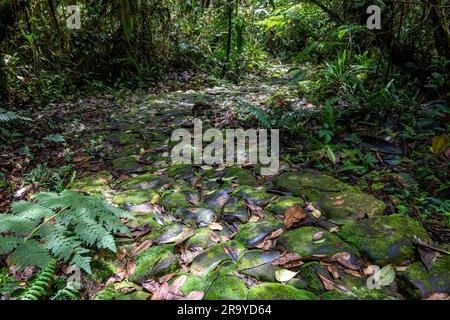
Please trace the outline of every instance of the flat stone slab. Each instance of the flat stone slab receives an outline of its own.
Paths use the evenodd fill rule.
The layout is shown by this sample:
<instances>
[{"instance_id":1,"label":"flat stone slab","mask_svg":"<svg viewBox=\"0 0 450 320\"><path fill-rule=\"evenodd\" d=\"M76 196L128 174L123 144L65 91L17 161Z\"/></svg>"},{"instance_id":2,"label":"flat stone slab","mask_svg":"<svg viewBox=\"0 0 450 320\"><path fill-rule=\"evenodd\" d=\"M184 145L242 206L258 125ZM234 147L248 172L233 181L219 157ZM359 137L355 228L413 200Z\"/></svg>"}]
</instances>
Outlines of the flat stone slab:
<instances>
[{"instance_id":1,"label":"flat stone slab","mask_svg":"<svg viewBox=\"0 0 450 320\"><path fill-rule=\"evenodd\" d=\"M314 255L324 255L331 258L334 255L341 252L347 252L352 255L351 259L356 263L357 251L338 237L337 235L323 229L314 227L302 227L288 231L278 237L277 244L280 245L289 252L294 252L298 254L302 257L310 257Z\"/></svg>"},{"instance_id":2,"label":"flat stone slab","mask_svg":"<svg viewBox=\"0 0 450 320\"><path fill-rule=\"evenodd\" d=\"M422 262L417 262L408 267L405 271L400 273L398 277L402 280L400 286L407 296L414 299L422 299L427 297L434 293L443 293L450 294L450 257L447 256L437 258L429 272L425 267Z\"/></svg>"},{"instance_id":3,"label":"flat stone slab","mask_svg":"<svg viewBox=\"0 0 450 320\"><path fill-rule=\"evenodd\" d=\"M216 214L212 209L193 206L187 207L177 209L174 213L174 216L181 219L186 223L192 226L204 227L212 223L216 218Z\"/></svg>"},{"instance_id":4,"label":"flat stone slab","mask_svg":"<svg viewBox=\"0 0 450 320\"><path fill-rule=\"evenodd\" d=\"M276 282L275 272L280 269L280 268L272 264L272 261L280 257L280 253L273 251L254 250L250 250L243 253L238 261L238 269L240 273L250 276L258 280L263 281Z\"/></svg>"},{"instance_id":5,"label":"flat stone slab","mask_svg":"<svg viewBox=\"0 0 450 320\"><path fill-rule=\"evenodd\" d=\"M159 195L159 193L153 190L137 189L131 189L129 190L123 191L115 194L112 199L112 202L118 205L137 205L142 204L146 202L150 202L154 197Z\"/></svg>"},{"instance_id":6,"label":"flat stone slab","mask_svg":"<svg viewBox=\"0 0 450 320\"><path fill-rule=\"evenodd\" d=\"M289 208L295 205L299 205L303 207L306 203L302 199L298 197L288 196L283 196L270 203L266 208L266 210L272 212L276 215L284 215L285 211Z\"/></svg>"},{"instance_id":7,"label":"flat stone slab","mask_svg":"<svg viewBox=\"0 0 450 320\"><path fill-rule=\"evenodd\" d=\"M262 283L264 284L257 285L250 288L248 292L248 300L316 300L317 296L310 292L304 290L298 289L289 285L278 284L274 283Z\"/></svg>"},{"instance_id":8,"label":"flat stone slab","mask_svg":"<svg viewBox=\"0 0 450 320\"><path fill-rule=\"evenodd\" d=\"M362 252L372 263L384 266L391 263L398 264L408 259L414 258L416 252L415 247L412 241L414 235L422 239L428 239L428 235L425 229L415 220L407 216L396 214L394 215L384 216L353 222L347 222L340 230L338 234L341 238L356 249Z\"/></svg>"},{"instance_id":9,"label":"flat stone slab","mask_svg":"<svg viewBox=\"0 0 450 320\"><path fill-rule=\"evenodd\" d=\"M306 169L298 172L287 172L280 175L275 179L275 185L290 192L296 196L305 196L309 201L313 202L316 207L321 210L326 217L331 218L345 218L353 220L358 220L367 217L373 217L382 214L386 207L384 203L370 195L361 192L351 186L332 177L310 169Z\"/></svg>"},{"instance_id":10,"label":"flat stone slab","mask_svg":"<svg viewBox=\"0 0 450 320\"><path fill-rule=\"evenodd\" d=\"M246 223L239 226L235 240L239 241L249 247L255 246L262 242L266 237L271 235L271 233L284 227L284 223L281 221L273 219L268 219L260 221Z\"/></svg>"}]
</instances>

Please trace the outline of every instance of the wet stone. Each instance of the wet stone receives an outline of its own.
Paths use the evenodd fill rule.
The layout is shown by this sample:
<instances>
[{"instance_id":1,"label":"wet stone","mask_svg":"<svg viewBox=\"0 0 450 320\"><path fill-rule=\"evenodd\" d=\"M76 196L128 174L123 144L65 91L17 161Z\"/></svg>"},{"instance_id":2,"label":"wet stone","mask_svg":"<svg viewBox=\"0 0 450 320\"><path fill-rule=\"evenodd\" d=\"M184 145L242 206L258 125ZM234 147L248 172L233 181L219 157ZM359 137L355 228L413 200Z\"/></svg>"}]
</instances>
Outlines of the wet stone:
<instances>
[{"instance_id":1,"label":"wet stone","mask_svg":"<svg viewBox=\"0 0 450 320\"><path fill-rule=\"evenodd\" d=\"M244 223L248 221L250 214L249 210L244 201L236 197L232 196L225 204L222 210L222 218L224 221L231 222L239 221Z\"/></svg>"},{"instance_id":2,"label":"wet stone","mask_svg":"<svg viewBox=\"0 0 450 320\"><path fill-rule=\"evenodd\" d=\"M147 249L137 255L135 259L136 266L135 270L131 276L130 279L132 282L141 283L148 279L155 278L162 276L175 271L178 269L178 264L177 257L172 253L173 249L173 246L167 245L165 246L154 246Z\"/></svg>"},{"instance_id":3,"label":"wet stone","mask_svg":"<svg viewBox=\"0 0 450 320\"><path fill-rule=\"evenodd\" d=\"M267 219L260 221L252 222L240 225L238 231L236 235L236 239L244 244L249 247L257 246L260 243L273 232L284 227L283 222L273 219Z\"/></svg>"},{"instance_id":4,"label":"wet stone","mask_svg":"<svg viewBox=\"0 0 450 320\"><path fill-rule=\"evenodd\" d=\"M111 190L109 186L109 182L112 178L106 170L101 172L95 173L82 178L75 181L69 185L69 189L82 191L90 194L97 195L104 195L108 194Z\"/></svg>"},{"instance_id":5,"label":"wet stone","mask_svg":"<svg viewBox=\"0 0 450 320\"><path fill-rule=\"evenodd\" d=\"M176 208L192 206L192 202L195 202L196 198L198 201L198 193L194 191L183 190L181 191L174 191L165 193L162 198L161 203L167 210L172 211L178 209Z\"/></svg>"},{"instance_id":6,"label":"wet stone","mask_svg":"<svg viewBox=\"0 0 450 320\"><path fill-rule=\"evenodd\" d=\"M204 300L246 300L247 296L247 287L242 279L231 273L221 270L217 274L211 284L207 289L205 293Z\"/></svg>"},{"instance_id":7,"label":"wet stone","mask_svg":"<svg viewBox=\"0 0 450 320\"><path fill-rule=\"evenodd\" d=\"M132 156L128 156L124 157L118 158L112 161L112 165L114 170L121 173L125 174L129 174L143 172L147 171L151 169L149 165L143 165L137 162L135 158Z\"/></svg>"},{"instance_id":8,"label":"wet stone","mask_svg":"<svg viewBox=\"0 0 450 320\"><path fill-rule=\"evenodd\" d=\"M273 265L272 261L280 257L280 253L273 251L251 250L243 253L238 261L238 269L240 273L250 276L256 279L261 281L276 282L275 272L281 268Z\"/></svg>"},{"instance_id":9,"label":"wet stone","mask_svg":"<svg viewBox=\"0 0 450 320\"><path fill-rule=\"evenodd\" d=\"M342 252L347 252L352 254L351 260L356 261L357 251L344 242L336 235L320 228L312 227L302 227L288 231L278 237L277 244L283 247L289 252L293 252L297 253L302 257L309 257L315 255L325 255L330 258L337 253ZM318 232L322 232L322 237L316 241L314 237Z\"/></svg>"},{"instance_id":10,"label":"wet stone","mask_svg":"<svg viewBox=\"0 0 450 320\"><path fill-rule=\"evenodd\" d=\"M118 205L136 205L151 201L154 197L160 195L156 191L152 190L136 189L132 189L117 193L112 197L112 202Z\"/></svg>"},{"instance_id":11,"label":"wet stone","mask_svg":"<svg viewBox=\"0 0 450 320\"><path fill-rule=\"evenodd\" d=\"M383 202L367 194L361 192L353 187L334 178L314 170L306 169L299 172L287 172L280 175L275 179L276 186L292 193L296 196L304 196L323 212L326 217L331 218L346 218L352 220L358 220L367 217L373 217L382 214L386 206Z\"/></svg>"},{"instance_id":12,"label":"wet stone","mask_svg":"<svg viewBox=\"0 0 450 320\"><path fill-rule=\"evenodd\" d=\"M429 272L425 267L422 262L418 262L414 263L403 272L399 273L400 282L400 286L407 296L413 299L422 299L427 297L434 293L443 293L450 294L450 256L438 257L433 264L433 265Z\"/></svg>"},{"instance_id":13,"label":"wet stone","mask_svg":"<svg viewBox=\"0 0 450 320\"><path fill-rule=\"evenodd\" d=\"M257 285L250 288L248 292L248 300L316 300L317 296L314 294L305 290L297 289L289 285L278 284L274 283L262 283L264 284Z\"/></svg>"},{"instance_id":14,"label":"wet stone","mask_svg":"<svg viewBox=\"0 0 450 320\"><path fill-rule=\"evenodd\" d=\"M295 205L305 206L305 203L302 198L290 196L283 196L270 203L266 208L266 210L272 212L276 215L284 215L285 211Z\"/></svg>"},{"instance_id":15,"label":"wet stone","mask_svg":"<svg viewBox=\"0 0 450 320\"><path fill-rule=\"evenodd\" d=\"M257 180L253 174L248 170L238 167L229 167L231 168L227 168L223 176L223 178L228 179L232 178L231 181L236 181L239 185L244 186L242 185L251 186L256 186L257 182Z\"/></svg>"},{"instance_id":16,"label":"wet stone","mask_svg":"<svg viewBox=\"0 0 450 320\"><path fill-rule=\"evenodd\" d=\"M230 197L230 191L226 189L220 189L222 190L217 190L210 193L204 196L203 202L210 208L214 210L218 213L220 213L224 205L226 204Z\"/></svg>"},{"instance_id":17,"label":"wet stone","mask_svg":"<svg viewBox=\"0 0 450 320\"><path fill-rule=\"evenodd\" d=\"M157 175L151 174L146 174L142 175L135 176L123 181L119 184L120 188L125 189L150 189L157 190L161 188L162 186L168 182L168 179Z\"/></svg>"},{"instance_id":18,"label":"wet stone","mask_svg":"<svg viewBox=\"0 0 450 320\"><path fill-rule=\"evenodd\" d=\"M195 230L195 234L186 241L186 249L190 250L200 248L204 249L210 247L216 243L212 241L210 237L213 231L208 228L199 228Z\"/></svg>"},{"instance_id":19,"label":"wet stone","mask_svg":"<svg viewBox=\"0 0 450 320\"><path fill-rule=\"evenodd\" d=\"M155 230L155 233L152 233L147 239L153 240L156 244L166 244L171 243L178 244L183 242L191 237L195 232L194 230L180 223L173 223L160 228L162 229Z\"/></svg>"},{"instance_id":20,"label":"wet stone","mask_svg":"<svg viewBox=\"0 0 450 320\"><path fill-rule=\"evenodd\" d=\"M186 207L177 209L174 213L174 216L181 219L186 223L192 226L196 226L203 227L208 225L214 221L216 217L215 213L213 210L206 208L191 206L193 207Z\"/></svg>"},{"instance_id":21,"label":"wet stone","mask_svg":"<svg viewBox=\"0 0 450 320\"><path fill-rule=\"evenodd\" d=\"M362 220L357 222L348 222L341 228L338 234L342 239L360 251L373 263L384 266L391 263L398 264L414 257L416 252L415 247L412 241L414 235L424 240L429 239L426 230L415 220L407 216L397 214L388 216L382 216L375 218Z\"/></svg>"},{"instance_id":22,"label":"wet stone","mask_svg":"<svg viewBox=\"0 0 450 320\"><path fill-rule=\"evenodd\" d=\"M206 275L210 271L217 267L221 263L226 261L237 260L242 253L246 248L240 243L236 241L227 241L222 243L219 243L203 251L202 253L195 257L191 266L191 273L195 275Z\"/></svg>"},{"instance_id":23,"label":"wet stone","mask_svg":"<svg viewBox=\"0 0 450 320\"><path fill-rule=\"evenodd\" d=\"M257 205L262 207L263 206L269 202L274 196L274 195L267 193L265 187L252 187L254 188L242 186L236 189L234 193L239 197L245 200L250 200Z\"/></svg>"},{"instance_id":24,"label":"wet stone","mask_svg":"<svg viewBox=\"0 0 450 320\"><path fill-rule=\"evenodd\" d=\"M93 298L93 300L147 300L151 295L145 292L138 286L133 283L128 282L124 281L117 284L110 284L104 289L98 292Z\"/></svg>"}]
</instances>

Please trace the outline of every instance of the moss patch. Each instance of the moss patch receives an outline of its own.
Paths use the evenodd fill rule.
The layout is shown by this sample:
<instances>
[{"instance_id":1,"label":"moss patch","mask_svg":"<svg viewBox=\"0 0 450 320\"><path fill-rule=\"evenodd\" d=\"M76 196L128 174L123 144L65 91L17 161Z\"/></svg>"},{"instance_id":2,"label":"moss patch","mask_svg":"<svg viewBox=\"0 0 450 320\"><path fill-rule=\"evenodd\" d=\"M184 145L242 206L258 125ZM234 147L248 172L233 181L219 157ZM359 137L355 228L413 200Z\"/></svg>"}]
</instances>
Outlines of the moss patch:
<instances>
[{"instance_id":1,"label":"moss patch","mask_svg":"<svg viewBox=\"0 0 450 320\"><path fill-rule=\"evenodd\" d=\"M126 205L124 204L132 205L136 205L141 204L145 202L150 202L154 197L158 195L158 192L152 190L136 189L131 189L115 194L112 199L112 202L118 205Z\"/></svg>"},{"instance_id":2,"label":"moss patch","mask_svg":"<svg viewBox=\"0 0 450 320\"><path fill-rule=\"evenodd\" d=\"M147 300L151 295L143 291L137 285L125 281L118 284L110 284L104 289L100 291L94 296L93 300Z\"/></svg>"},{"instance_id":3,"label":"moss patch","mask_svg":"<svg viewBox=\"0 0 450 320\"><path fill-rule=\"evenodd\" d=\"M407 259L412 258L415 254L415 248L412 239L414 235L422 239L429 239L425 230L418 222L407 216L401 215L390 215L354 222L347 222L341 229L338 234L342 239L360 251L374 263L379 265L398 264Z\"/></svg>"},{"instance_id":4,"label":"moss patch","mask_svg":"<svg viewBox=\"0 0 450 320\"><path fill-rule=\"evenodd\" d=\"M240 225L235 239L250 247L254 246L260 243L268 236L273 232L279 229L284 227L284 223L278 220L273 219L261 220L263 221L252 222Z\"/></svg>"},{"instance_id":5,"label":"moss patch","mask_svg":"<svg viewBox=\"0 0 450 320\"><path fill-rule=\"evenodd\" d=\"M303 207L306 203L302 199L298 197L288 196L283 196L270 203L265 209L276 214L277 215L284 215L285 211L289 208L295 205L299 205Z\"/></svg>"},{"instance_id":6,"label":"moss patch","mask_svg":"<svg viewBox=\"0 0 450 320\"><path fill-rule=\"evenodd\" d=\"M262 283L264 284L257 285L250 288L248 292L248 300L314 300L318 297L314 294L305 290L297 289L289 285L278 284L274 283Z\"/></svg>"}]
</instances>

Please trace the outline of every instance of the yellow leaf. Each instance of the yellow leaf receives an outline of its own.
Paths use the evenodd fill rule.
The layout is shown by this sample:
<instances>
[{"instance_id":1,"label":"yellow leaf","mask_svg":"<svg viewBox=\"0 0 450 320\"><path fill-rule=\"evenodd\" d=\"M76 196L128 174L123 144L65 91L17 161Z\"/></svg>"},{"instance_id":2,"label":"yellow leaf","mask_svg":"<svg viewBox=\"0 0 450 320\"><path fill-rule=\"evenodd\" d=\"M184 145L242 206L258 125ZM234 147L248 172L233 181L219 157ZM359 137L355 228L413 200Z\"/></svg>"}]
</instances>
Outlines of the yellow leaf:
<instances>
[{"instance_id":1,"label":"yellow leaf","mask_svg":"<svg viewBox=\"0 0 450 320\"><path fill-rule=\"evenodd\" d=\"M151 204L158 204L160 199L160 196L159 195L155 195L155 197L154 195L151 201Z\"/></svg>"},{"instance_id":2,"label":"yellow leaf","mask_svg":"<svg viewBox=\"0 0 450 320\"><path fill-rule=\"evenodd\" d=\"M431 151L436 154L438 155L445 151L445 150L449 145L450 147L450 138L447 134L443 134L432 138L432 144Z\"/></svg>"}]
</instances>

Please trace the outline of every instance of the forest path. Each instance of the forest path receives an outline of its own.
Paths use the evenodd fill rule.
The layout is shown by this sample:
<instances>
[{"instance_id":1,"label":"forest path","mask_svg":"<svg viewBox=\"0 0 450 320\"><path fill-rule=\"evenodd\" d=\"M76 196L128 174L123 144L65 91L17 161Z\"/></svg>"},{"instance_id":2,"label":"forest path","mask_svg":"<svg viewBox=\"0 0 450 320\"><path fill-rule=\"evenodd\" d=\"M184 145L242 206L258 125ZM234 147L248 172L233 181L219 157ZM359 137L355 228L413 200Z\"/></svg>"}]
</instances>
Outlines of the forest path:
<instances>
[{"instance_id":1,"label":"forest path","mask_svg":"<svg viewBox=\"0 0 450 320\"><path fill-rule=\"evenodd\" d=\"M204 129L210 127L222 128L235 127L241 123L236 109L243 100L258 106L284 85L288 79L276 77L262 82L248 82L246 86L232 86L170 92L139 97L111 112L111 104L105 103L104 116L86 122L80 134L87 141L94 141L91 152L108 164L105 170L85 172L69 188L98 195L132 213L137 220L127 222L134 238L119 238L119 254L115 256L99 254L93 268L94 273L89 297L97 299L203 299L391 299L405 293L416 298L449 290L448 257L440 258L429 273L417 259L417 247L413 240L414 235L424 241L428 239L427 232L412 218L398 215L384 216L385 203L323 173L282 162L278 176L262 177L257 166L240 166L172 165L169 156L174 143L170 141L171 132L178 128L192 129L192 119L197 116L203 120ZM368 279L377 269L386 266L382 276Z\"/></svg>"}]
</instances>

